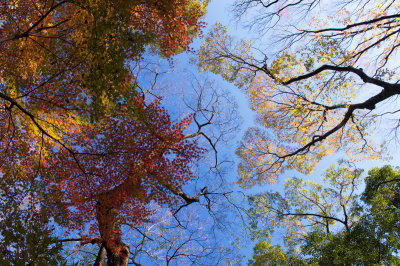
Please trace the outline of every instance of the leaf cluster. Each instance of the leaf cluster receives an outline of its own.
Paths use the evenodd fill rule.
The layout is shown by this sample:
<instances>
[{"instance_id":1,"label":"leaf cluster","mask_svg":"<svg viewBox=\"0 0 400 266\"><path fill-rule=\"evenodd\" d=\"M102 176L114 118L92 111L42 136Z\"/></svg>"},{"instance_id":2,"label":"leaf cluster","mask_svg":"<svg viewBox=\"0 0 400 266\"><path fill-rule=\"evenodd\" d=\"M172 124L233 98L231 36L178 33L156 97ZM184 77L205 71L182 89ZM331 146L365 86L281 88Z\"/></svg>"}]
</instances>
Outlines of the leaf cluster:
<instances>
[{"instance_id":1,"label":"leaf cluster","mask_svg":"<svg viewBox=\"0 0 400 266\"><path fill-rule=\"evenodd\" d=\"M249 261L249 265L258 265L262 260L265 264L278 265L295 265L299 264L312 265L378 265L382 263L386 264L397 265L400 261L397 255L399 247L398 243L399 237L397 227L399 220L398 213L399 209L393 205L394 196L387 191L397 194L397 190L390 190L399 182L396 178L400 173L389 166L371 169L365 179L366 187L363 193L359 193L359 188L362 171L342 162L338 167L328 169L324 175L325 187L314 182L309 181L305 182L294 178L287 180L285 184L285 194L267 192L249 198L251 206L250 215L254 221L251 229L256 239L266 239L258 243L254 249L253 260ZM285 250L278 246L272 246L269 242L275 231L284 234ZM280 254L280 263L275 262L276 258L268 255L274 249L279 250L274 254ZM382 200L382 198L390 198L390 200ZM380 184L378 189L375 184Z\"/></svg>"}]
</instances>

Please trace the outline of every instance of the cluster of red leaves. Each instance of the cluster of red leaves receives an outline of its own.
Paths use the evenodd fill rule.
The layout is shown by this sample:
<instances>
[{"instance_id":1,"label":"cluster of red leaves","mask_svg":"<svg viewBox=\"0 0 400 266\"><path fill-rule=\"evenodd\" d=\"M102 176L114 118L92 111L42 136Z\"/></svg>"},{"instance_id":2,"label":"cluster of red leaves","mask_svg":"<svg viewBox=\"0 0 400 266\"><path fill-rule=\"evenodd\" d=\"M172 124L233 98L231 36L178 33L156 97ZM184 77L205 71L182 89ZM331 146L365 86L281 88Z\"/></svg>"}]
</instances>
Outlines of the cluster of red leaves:
<instances>
[{"instance_id":1,"label":"cluster of red leaves","mask_svg":"<svg viewBox=\"0 0 400 266\"><path fill-rule=\"evenodd\" d=\"M192 119L188 118L175 125L171 122L167 112L156 101L147 105L142 98L137 97L129 68L129 62L139 59L145 48L151 45L160 53L167 57L187 49L193 37L201 31L202 23L198 20L203 13L202 7L191 0L153 0L147 1L125 0L83 0L39 1L21 0L17 1L1 1L0 7L0 107L0 154L0 168L2 177L21 182L40 182L44 187L40 196L42 206L59 224L82 231L91 223L89 237L101 235L104 239L118 238L118 225L140 223L148 217L147 203L153 201L160 205L172 206L178 201L174 191L178 191L191 179L190 162L197 159L202 151L193 141L185 140L182 133Z\"/></svg>"},{"instance_id":2,"label":"cluster of red leaves","mask_svg":"<svg viewBox=\"0 0 400 266\"><path fill-rule=\"evenodd\" d=\"M176 53L176 49L187 50L189 45L192 41L193 37L201 33L201 29L205 24L199 21L204 12L199 5L192 5L189 9L188 6L194 1L184 0L170 0L164 1L150 0L144 5L140 5L139 12L135 12L136 16L134 17L135 23L139 22L138 26L139 26L141 30L154 32L157 37L158 45L165 56L168 57Z\"/></svg>"},{"instance_id":3,"label":"cluster of red leaves","mask_svg":"<svg viewBox=\"0 0 400 266\"><path fill-rule=\"evenodd\" d=\"M189 124L192 119L186 118L176 124L172 123L166 110L161 107L157 101L147 105L140 99L135 101L136 107L143 107L135 109L136 119L124 114L104 121L91 128L87 126L78 139L91 139L90 145L80 147L80 154L73 155L63 149L56 153L52 159L52 165L46 168L46 184L54 197L51 201L60 202L66 219L71 222L67 225L72 229L77 229L81 231L93 221L97 220L98 224L92 224L92 230L88 237L98 237L98 231L104 240L114 240L118 237L119 225L126 224L133 226L145 221L149 212L146 208L150 202L155 202L161 206L174 206L179 198L173 192L182 190L182 186L192 179L191 162L198 159L203 150L197 146L196 141L184 140L183 131Z\"/></svg>"}]
</instances>

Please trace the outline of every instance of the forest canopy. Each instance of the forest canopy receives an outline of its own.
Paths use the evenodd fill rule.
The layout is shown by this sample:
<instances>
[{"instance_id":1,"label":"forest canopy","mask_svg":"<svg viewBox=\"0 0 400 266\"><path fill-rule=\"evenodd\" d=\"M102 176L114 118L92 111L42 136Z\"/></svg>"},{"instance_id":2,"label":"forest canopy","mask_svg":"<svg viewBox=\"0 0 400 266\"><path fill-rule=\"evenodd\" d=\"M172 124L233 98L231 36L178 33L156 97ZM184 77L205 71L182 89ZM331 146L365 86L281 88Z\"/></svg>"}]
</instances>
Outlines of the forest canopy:
<instances>
[{"instance_id":1,"label":"forest canopy","mask_svg":"<svg viewBox=\"0 0 400 266\"><path fill-rule=\"evenodd\" d=\"M371 265L378 264L397 265L400 261L398 254L399 232L398 228L399 218L398 194L399 178L399 171L389 166L371 169L363 180L362 171L347 162L342 161L326 170L321 183L310 180L304 181L297 178L288 179L285 183L285 193L269 192L250 197L252 225L251 229L255 239L261 239L254 248L253 259L249 261L249 265ZM271 237L274 231L283 232L285 249L278 245L270 245ZM366 184L365 190L360 194L360 187Z\"/></svg>"},{"instance_id":2,"label":"forest canopy","mask_svg":"<svg viewBox=\"0 0 400 266\"><path fill-rule=\"evenodd\" d=\"M148 220L150 202L175 209L181 199L188 204L199 201L199 195L191 197L182 191L183 186L195 178L190 165L201 156L205 149L199 146L196 137L182 133L195 118L194 112L172 122L170 116L157 97L148 97L140 79L144 54L147 50L158 56L169 58L176 54L187 50L194 37L199 35L203 27L201 19L205 12L207 3L193 0L141 1L44 1L3 1L0 7L1 31L0 35L1 125L1 192L2 212L1 227L7 230L0 233L6 245L2 245L3 263L52 263L60 257L49 258L60 249L59 242L51 237L52 227L59 226L78 233L81 246L87 243L100 244L100 249L95 264L126 265L130 259L130 247L121 241L122 225L134 228ZM10 225L15 217L25 217L26 223ZM20 235L26 239L12 243ZM54 249L47 248L53 240ZM30 236L36 229L40 234ZM158 73L154 73L154 87ZM43 248L36 252L38 246Z\"/></svg>"},{"instance_id":3,"label":"forest canopy","mask_svg":"<svg viewBox=\"0 0 400 266\"><path fill-rule=\"evenodd\" d=\"M0 264L11 265L71 264L128 265L164 264L169 265L239 265L242 261L241 244L247 241L256 242L250 265L398 264L399 169L391 166L371 168L366 175L356 164L364 160L389 158L398 133L399 55L400 2L384 0L310 0L286 1L235 0L230 11L238 24L245 26L252 40L234 36L233 29L218 23L208 28L205 19L209 0L37 0L13 0L0 3L0 242ZM290 170L296 170L299 176L310 175L323 158L333 158L339 154L348 158L326 169L321 182L295 177L286 180L282 191L264 190ZM236 104L228 90L222 89L214 79L240 88L256 118L249 128L242 128ZM178 54L187 61L192 58L192 74L174 71ZM198 38L203 42L197 51L190 45ZM284 236L276 242L276 232ZM245 133L236 138L240 129Z\"/></svg>"},{"instance_id":4,"label":"forest canopy","mask_svg":"<svg viewBox=\"0 0 400 266\"><path fill-rule=\"evenodd\" d=\"M397 135L398 125L396 101L399 91L396 56L398 49L399 4L395 1L286 1L239 1L235 3L235 14L264 42L257 46L246 40L235 40L222 25L216 25L208 35L199 52L198 65L204 70L209 70L220 75L242 89L249 96L251 109L257 114L257 126L248 129L237 150L237 154L241 159L239 167L239 176L242 186L247 187L274 181L279 174L288 169L294 169L303 173L310 173L323 157L342 151L355 160L380 158L385 152L385 143L372 136L380 122L388 123L388 119L395 119L390 123L392 138Z\"/></svg>"}]
</instances>

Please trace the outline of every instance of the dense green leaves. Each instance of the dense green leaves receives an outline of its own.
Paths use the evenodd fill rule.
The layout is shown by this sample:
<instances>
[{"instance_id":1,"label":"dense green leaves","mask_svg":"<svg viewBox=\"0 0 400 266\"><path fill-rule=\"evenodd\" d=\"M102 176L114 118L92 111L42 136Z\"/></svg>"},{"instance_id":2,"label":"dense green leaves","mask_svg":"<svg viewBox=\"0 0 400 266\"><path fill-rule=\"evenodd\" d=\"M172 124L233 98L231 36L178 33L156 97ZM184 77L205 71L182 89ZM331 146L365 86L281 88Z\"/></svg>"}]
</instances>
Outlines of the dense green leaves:
<instances>
[{"instance_id":1,"label":"dense green leaves","mask_svg":"<svg viewBox=\"0 0 400 266\"><path fill-rule=\"evenodd\" d=\"M397 189L393 189L398 183L397 177L400 173L389 166L372 169L365 178L366 186L364 193L360 195L361 175L362 171L342 161L339 166L329 168L322 179L326 182L324 186L312 181L304 181L294 178L288 179L285 184L285 194L267 192L250 197L251 210L250 215L253 220L252 232L255 239L265 239L258 243L254 249L253 259L250 264L265 263L269 265L298 265L302 263L309 265L371 265L388 264L392 265L400 263L400 259L397 255L399 251L399 244L398 216L399 208L393 204L396 198ZM269 242L275 235L275 231L284 235L285 250L277 246L272 246ZM269 254L273 251L281 259L279 263ZM291 263L296 259L296 263Z\"/></svg>"},{"instance_id":2,"label":"dense green leaves","mask_svg":"<svg viewBox=\"0 0 400 266\"><path fill-rule=\"evenodd\" d=\"M60 264L63 260L61 253L62 247L61 243L57 242L57 238L53 236L55 228L50 218L46 212L48 208L40 203L44 188L40 182L30 183L25 183L14 179L12 183L8 183L9 179L2 179L0 182L0 211L1 215L0 222L0 264L5 265L23 265L27 264L34 265Z\"/></svg>"},{"instance_id":3,"label":"dense green leaves","mask_svg":"<svg viewBox=\"0 0 400 266\"><path fill-rule=\"evenodd\" d=\"M286 253L284 249L279 246L280 245L273 246L269 243L265 241L260 241L255 245L254 250L253 259L249 260L248 265L253 266L277 265L301 265L305 264L295 256Z\"/></svg>"}]
</instances>

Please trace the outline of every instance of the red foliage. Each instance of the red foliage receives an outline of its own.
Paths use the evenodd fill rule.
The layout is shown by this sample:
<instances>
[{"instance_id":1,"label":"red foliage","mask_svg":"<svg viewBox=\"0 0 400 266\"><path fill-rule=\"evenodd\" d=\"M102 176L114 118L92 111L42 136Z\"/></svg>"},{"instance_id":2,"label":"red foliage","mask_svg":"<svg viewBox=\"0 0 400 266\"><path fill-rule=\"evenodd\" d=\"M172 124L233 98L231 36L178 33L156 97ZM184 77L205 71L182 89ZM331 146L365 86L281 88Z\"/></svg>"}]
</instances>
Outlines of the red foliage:
<instances>
[{"instance_id":1,"label":"red foliage","mask_svg":"<svg viewBox=\"0 0 400 266\"><path fill-rule=\"evenodd\" d=\"M110 245L120 238L119 228L121 224L135 225L146 220L148 216L147 204L153 201L160 205L173 206L178 199L172 191L180 190L191 178L190 162L197 159L202 151L194 141L185 140L182 133L192 119L187 118L176 124L171 123L168 113L156 102L146 104L143 98L137 97L136 86L129 67L132 61L138 60L148 45L167 58L178 52L186 50L193 37L201 31L202 23L198 20L203 13L200 6L189 0L115 0L39 1L22 0L18 1L1 1L0 9L0 106L5 107L0 110L0 167L2 178L20 182L45 184L43 194L37 196L49 213L59 223L82 232L90 225L91 230L87 237L99 236Z\"/></svg>"},{"instance_id":2,"label":"red foliage","mask_svg":"<svg viewBox=\"0 0 400 266\"><path fill-rule=\"evenodd\" d=\"M142 99L136 99L135 103L138 115L136 119L130 119L129 115L122 114L104 121L92 127L87 127L78 138L82 139L90 139L90 145L79 147L80 154L73 155L64 149L56 153L51 163L46 169L47 176L43 178L52 192L54 202L59 202L63 208L65 218L71 222L67 225L72 229L83 231L84 227L91 223L91 233L86 237L97 237L99 231L103 241L115 241L120 238L120 224L137 225L146 220L149 211L146 205L152 201L161 206L172 206L177 203L178 197L171 191L178 191L193 178L189 163L199 158L203 150L197 146L196 141L190 141L183 138L183 130L191 123L191 118L186 118L176 124L171 123L168 113L156 101L146 105ZM92 223L97 219L97 225Z\"/></svg>"}]
</instances>

